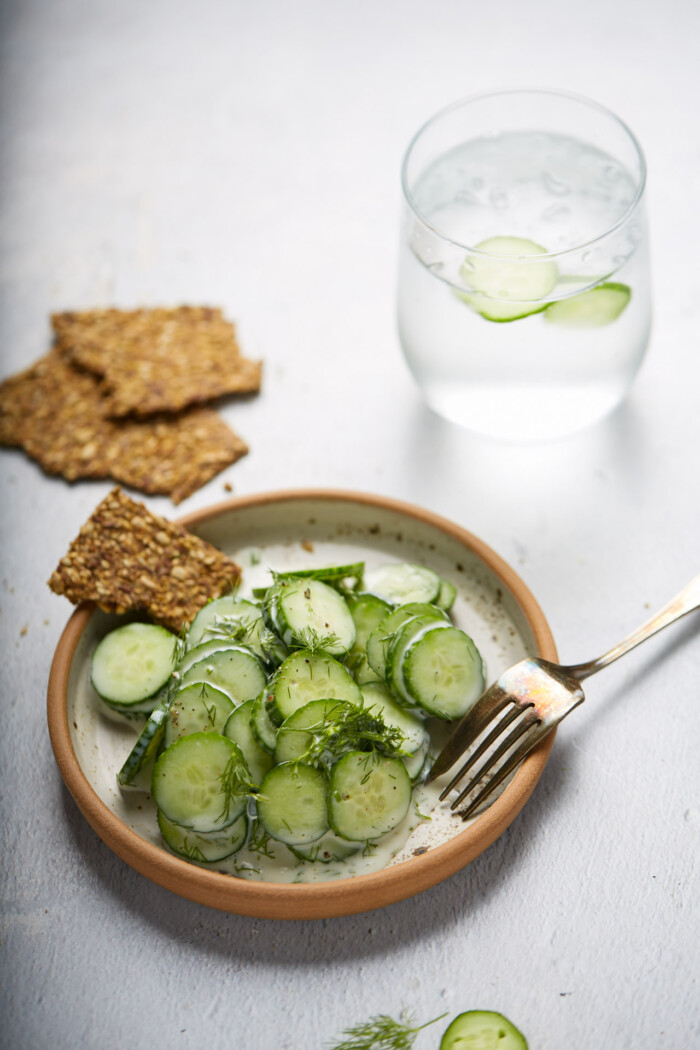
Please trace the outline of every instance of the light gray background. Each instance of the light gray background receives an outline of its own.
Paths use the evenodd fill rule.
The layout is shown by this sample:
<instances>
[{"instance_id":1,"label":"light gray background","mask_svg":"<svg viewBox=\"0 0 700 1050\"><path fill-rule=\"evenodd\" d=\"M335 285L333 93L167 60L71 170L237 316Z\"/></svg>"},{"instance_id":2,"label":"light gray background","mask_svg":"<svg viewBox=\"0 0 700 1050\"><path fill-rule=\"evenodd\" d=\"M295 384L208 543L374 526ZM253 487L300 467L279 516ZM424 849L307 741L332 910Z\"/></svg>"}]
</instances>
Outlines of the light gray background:
<instances>
[{"instance_id":1,"label":"light gray background","mask_svg":"<svg viewBox=\"0 0 700 1050\"><path fill-rule=\"evenodd\" d=\"M52 309L213 302L237 320L244 351L266 361L262 396L225 409L226 418L250 442L252 453L181 506L184 512L220 500L227 480L239 494L310 484L373 491L423 504L477 533L515 566L540 600L565 660L589 658L619 639L700 570L698 202L700 183L697 52L700 8L690 0L661 3L443 0L259 1L5 0L1 7L2 212L0 231L0 376L10 375L46 352ZM467 870L416 899L354 918L293 924L228 916L171 896L124 866L92 833L61 784L45 729L44 696L51 656L70 609L44 582L110 483L67 486L12 450L0 453L3 807L2 1045L15 1050L171 1047L320 1048L343 1028L378 1012L412 1011L419 1020L474 1007L500 1009L524 1030L534 1050L689 1047L700 1043L698 891L699 620L691 619L590 682L587 705L565 725L535 796L506 834ZM426 411L400 356L394 321L400 159L411 134L434 110L466 94L507 86L545 86L580 92L609 105L634 127L648 155L656 323L650 353L627 405L596 429L552 445L512 449L472 438ZM437 1028L418 1037L419 1050L437 1047ZM175 517L169 500L150 499L152 509Z\"/></svg>"}]
</instances>

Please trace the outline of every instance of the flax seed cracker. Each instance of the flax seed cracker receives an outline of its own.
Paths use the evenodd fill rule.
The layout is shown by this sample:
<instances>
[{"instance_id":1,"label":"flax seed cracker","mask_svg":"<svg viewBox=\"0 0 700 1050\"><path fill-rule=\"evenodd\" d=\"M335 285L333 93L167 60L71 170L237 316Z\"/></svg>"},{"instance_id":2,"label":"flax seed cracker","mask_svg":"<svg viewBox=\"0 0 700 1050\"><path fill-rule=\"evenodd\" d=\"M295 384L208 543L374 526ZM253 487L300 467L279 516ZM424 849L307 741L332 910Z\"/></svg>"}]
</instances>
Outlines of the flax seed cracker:
<instances>
[{"instance_id":1,"label":"flax seed cracker","mask_svg":"<svg viewBox=\"0 0 700 1050\"><path fill-rule=\"evenodd\" d=\"M118 486L102 501L82 528L48 582L50 589L76 604L94 600L104 611L121 613L132 611L145 612L153 621L179 633L208 599L222 595L236 586L240 579L240 568L216 548L177 525L151 513L144 504L132 501Z\"/></svg>"},{"instance_id":2,"label":"flax seed cracker","mask_svg":"<svg viewBox=\"0 0 700 1050\"><path fill-rule=\"evenodd\" d=\"M25 371L0 383L0 445L21 447L50 474L58 474L71 481L83 478L110 478L148 494L168 494L175 504L181 501L247 452L247 446L211 408L194 408L177 415L164 414L145 420L112 420L105 416L98 382L92 374L75 369L55 349Z\"/></svg>"},{"instance_id":3,"label":"flax seed cracker","mask_svg":"<svg viewBox=\"0 0 700 1050\"><path fill-rule=\"evenodd\" d=\"M261 363L242 357L233 325L224 319L219 309L182 306L175 308L140 309L129 311L109 309L53 314L52 321L58 349L71 361L101 377L107 414L116 417L131 415L141 417L164 411L172 412L226 395L258 392L261 384Z\"/></svg>"}]
</instances>

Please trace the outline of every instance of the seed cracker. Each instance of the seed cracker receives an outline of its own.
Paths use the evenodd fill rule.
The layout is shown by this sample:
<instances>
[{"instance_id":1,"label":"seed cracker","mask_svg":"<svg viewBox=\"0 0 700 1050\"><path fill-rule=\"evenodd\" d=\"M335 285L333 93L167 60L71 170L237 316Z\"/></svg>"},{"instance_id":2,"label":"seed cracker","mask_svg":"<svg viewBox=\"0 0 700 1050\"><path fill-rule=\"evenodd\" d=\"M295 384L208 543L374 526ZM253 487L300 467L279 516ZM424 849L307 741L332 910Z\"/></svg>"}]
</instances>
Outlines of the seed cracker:
<instances>
[{"instance_id":1,"label":"seed cracker","mask_svg":"<svg viewBox=\"0 0 700 1050\"><path fill-rule=\"evenodd\" d=\"M237 343L234 326L223 318L220 310L206 307L181 306L173 309L160 308L125 311L114 308L53 314L52 321L57 346L66 358L101 377L107 414L116 417L131 415L142 417L158 412L172 412L226 395L258 392L261 384L261 363L244 358Z\"/></svg>"},{"instance_id":2,"label":"seed cracker","mask_svg":"<svg viewBox=\"0 0 700 1050\"><path fill-rule=\"evenodd\" d=\"M178 525L151 513L144 504L132 501L118 486L102 501L82 528L47 583L53 592L66 596L74 605L91 600L108 612L138 611L147 614L153 621L179 633L206 601L230 591L240 580L241 571L238 565L213 546Z\"/></svg>"},{"instance_id":3,"label":"seed cracker","mask_svg":"<svg viewBox=\"0 0 700 1050\"><path fill-rule=\"evenodd\" d=\"M70 366L55 349L25 371L0 383L0 445L21 447L50 474L59 474L71 482L80 478L111 478L145 493L168 495L178 504L226 467L247 453L248 447L211 408L194 408L177 415L159 415L146 420L114 420L106 418L96 377Z\"/></svg>"}]
</instances>

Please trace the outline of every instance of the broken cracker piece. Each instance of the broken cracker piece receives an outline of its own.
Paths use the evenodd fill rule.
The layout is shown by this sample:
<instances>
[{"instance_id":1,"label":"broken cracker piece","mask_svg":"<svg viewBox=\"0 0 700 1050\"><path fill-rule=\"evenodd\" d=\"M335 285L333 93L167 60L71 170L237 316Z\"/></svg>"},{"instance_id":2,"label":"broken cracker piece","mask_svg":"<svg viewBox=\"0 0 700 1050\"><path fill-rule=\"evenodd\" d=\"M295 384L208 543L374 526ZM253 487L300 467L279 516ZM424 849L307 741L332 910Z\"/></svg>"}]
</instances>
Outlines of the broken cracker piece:
<instances>
[{"instance_id":1,"label":"broken cracker piece","mask_svg":"<svg viewBox=\"0 0 700 1050\"><path fill-rule=\"evenodd\" d=\"M149 494L168 494L175 504L190 495L226 467L247 453L248 447L211 408L194 408L180 414L156 416L147 420L112 420L105 417L98 382L93 375L74 368L53 350L27 370L0 383L0 444L21 447L50 474L58 474L71 481L81 478L110 478Z\"/></svg>"},{"instance_id":2,"label":"broken cracker piece","mask_svg":"<svg viewBox=\"0 0 700 1050\"><path fill-rule=\"evenodd\" d=\"M147 416L157 412L172 412L230 394L259 392L261 382L261 363L242 357L236 338L234 326L223 318L220 309L182 306L174 309L159 308L124 311L115 308L55 314L51 318L57 347L69 360L101 377L106 412L113 417Z\"/></svg>"},{"instance_id":3,"label":"broken cracker piece","mask_svg":"<svg viewBox=\"0 0 700 1050\"><path fill-rule=\"evenodd\" d=\"M153 620L178 634L208 600L231 591L240 581L241 570L238 565L210 544L178 525L151 513L144 504L132 501L118 486L102 501L82 528L48 582L52 591L65 596L74 604L93 600L105 611L120 613L136 611L145 613Z\"/></svg>"}]
</instances>

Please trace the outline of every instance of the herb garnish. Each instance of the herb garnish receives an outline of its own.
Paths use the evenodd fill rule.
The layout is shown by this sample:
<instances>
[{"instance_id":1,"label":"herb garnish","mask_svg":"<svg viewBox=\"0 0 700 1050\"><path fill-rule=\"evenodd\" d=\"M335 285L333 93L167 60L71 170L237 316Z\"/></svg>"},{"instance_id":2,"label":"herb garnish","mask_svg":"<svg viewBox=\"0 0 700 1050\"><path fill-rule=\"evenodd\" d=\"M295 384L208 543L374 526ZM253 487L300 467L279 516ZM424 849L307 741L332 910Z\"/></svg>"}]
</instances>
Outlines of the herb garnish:
<instances>
[{"instance_id":1,"label":"herb garnish","mask_svg":"<svg viewBox=\"0 0 700 1050\"><path fill-rule=\"evenodd\" d=\"M384 1014L374 1016L367 1022L344 1030L343 1034L349 1038L328 1045L326 1050L412 1050L418 1032L446 1016L443 1014L419 1026L412 1026L411 1019L404 1016L398 1021Z\"/></svg>"}]
</instances>

